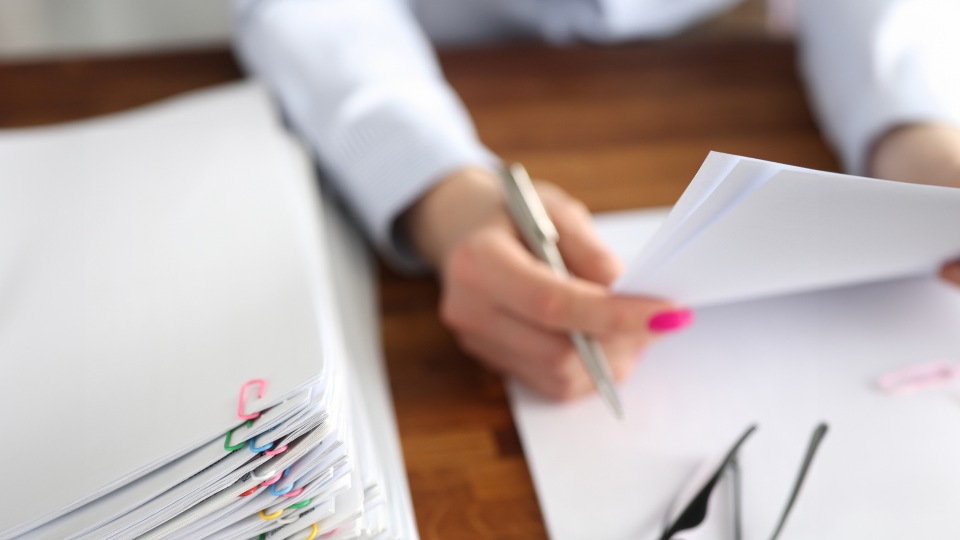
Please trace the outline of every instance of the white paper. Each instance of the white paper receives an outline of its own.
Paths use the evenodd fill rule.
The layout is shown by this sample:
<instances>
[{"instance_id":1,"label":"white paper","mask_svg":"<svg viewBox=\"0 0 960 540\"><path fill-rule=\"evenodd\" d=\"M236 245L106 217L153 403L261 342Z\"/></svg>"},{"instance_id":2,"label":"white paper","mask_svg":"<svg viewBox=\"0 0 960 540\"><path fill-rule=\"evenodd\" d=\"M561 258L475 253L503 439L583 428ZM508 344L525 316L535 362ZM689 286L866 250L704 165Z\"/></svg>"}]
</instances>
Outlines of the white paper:
<instances>
[{"instance_id":1,"label":"white paper","mask_svg":"<svg viewBox=\"0 0 960 540\"><path fill-rule=\"evenodd\" d=\"M926 277L699 309L693 326L652 346L630 379L619 386L627 419L617 422L596 395L570 404L549 403L512 380L509 390L513 411L550 535L556 540L593 539L653 540L661 533L669 506L702 464L723 453L751 423L760 426L742 450L745 538L769 538L816 423L826 420L829 428L782 538L830 540L960 537L960 525L951 509L960 496L960 391L955 384L907 396L889 396L876 390L876 377L899 367L940 358L960 363L960 290ZM607 237L603 219L600 232L617 248L636 249L637 236L624 246L625 234ZM650 230L657 214L648 212L637 214L637 231ZM629 217L623 213L613 221L624 231Z\"/></svg>"},{"instance_id":2,"label":"white paper","mask_svg":"<svg viewBox=\"0 0 960 540\"><path fill-rule=\"evenodd\" d=\"M649 246L631 263L613 288L620 293L666 297L684 305L703 306L917 275L931 275L944 263L960 255L960 189L893 182L814 171L746 158L712 153Z\"/></svg>"},{"instance_id":3,"label":"white paper","mask_svg":"<svg viewBox=\"0 0 960 540\"><path fill-rule=\"evenodd\" d=\"M216 108L206 98L167 106L100 122L0 133L0 295L0 409L7 411L6 434L30 447L8 459L7 481L20 487L1 496L0 530L36 521L120 485L223 434L236 423L240 385L254 377L269 380L263 400L248 399L250 411L272 404L319 376L323 363L317 293L320 270L315 227L304 232L298 222L311 219L311 166L278 126L260 124L272 111L261 89L240 87ZM225 108L248 120L205 125L212 118L226 118ZM192 115L199 122L185 130Z\"/></svg>"}]
</instances>

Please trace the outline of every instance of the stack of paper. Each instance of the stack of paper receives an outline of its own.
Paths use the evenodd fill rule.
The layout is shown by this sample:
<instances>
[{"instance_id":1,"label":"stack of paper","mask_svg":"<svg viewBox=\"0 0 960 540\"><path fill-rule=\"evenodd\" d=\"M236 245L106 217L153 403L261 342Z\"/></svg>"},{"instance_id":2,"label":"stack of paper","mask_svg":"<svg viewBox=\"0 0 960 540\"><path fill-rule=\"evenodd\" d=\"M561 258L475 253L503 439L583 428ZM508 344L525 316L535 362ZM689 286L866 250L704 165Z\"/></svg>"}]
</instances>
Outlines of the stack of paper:
<instances>
[{"instance_id":1,"label":"stack of paper","mask_svg":"<svg viewBox=\"0 0 960 540\"><path fill-rule=\"evenodd\" d=\"M960 498L960 323L960 288L940 282L933 276L942 262L960 256L960 190L854 178L714 153L673 210L632 212L598 217L601 234L626 261L634 260L617 287L632 293L654 293L699 306L693 326L652 346L621 390L627 419L617 422L595 396L570 404L549 403L515 382L509 389L514 413L552 539L654 540L660 537L669 519L702 484L703 474L749 425L759 426L740 454L742 538L769 538L785 504L809 437L819 421L830 425L781 538L834 540L960 537L960 526L950 506ZM953 368L939 371L934 384L915 392L888 393L877 385L884 374L935 361ZM733 539L731 490L720 490L709 506L707 523L698 532L677 538Z\"/></svg>"},{"instance_id":2,"label":"stack of paper","mask_svg":"<svg viewBox=\"0 0 960 540\"><path fill-rule=\"evenodd\" d=\"M0 403L11 444L6 481L18 487L0 496L0 538L310 538L410 538L416 536L388 398L374 341L370 271L362 250L317 195L310 162L278 124L265 92L254 85L234 85L113 117L66 126L0 132L0 231Z\"/></svg>"},{"instance_id":3,"label":"stack of paper","mask_svg":"<svg viewBox=\"0 0 960 540\"><path fill-rule=\"evenodd\" d=\"M931 273L960 252L960 189L893 182L812 170L712 152L669 215L614 287L619 293L663 296L684 304L699 306L808 291Z\"/></svg>"}]
</instances>

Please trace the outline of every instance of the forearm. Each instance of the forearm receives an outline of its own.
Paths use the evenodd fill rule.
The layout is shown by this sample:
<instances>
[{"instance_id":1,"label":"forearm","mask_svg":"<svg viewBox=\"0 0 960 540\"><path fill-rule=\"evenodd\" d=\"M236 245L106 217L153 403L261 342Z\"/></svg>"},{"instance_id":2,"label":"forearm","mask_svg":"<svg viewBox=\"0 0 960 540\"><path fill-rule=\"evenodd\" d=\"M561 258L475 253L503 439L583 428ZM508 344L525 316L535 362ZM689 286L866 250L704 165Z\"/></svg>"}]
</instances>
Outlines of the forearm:
<instances>
[{"instance_id":1,"label":"forearm","mask_svg":"<svg viewBox=\"0 0 960 540\"><path fill-rule=\"evenodd\" d=\"M237 2L236 46L244 65L265 81L278 98L293 129L305 140L325 171L387 257L401 265L413 261L413 253L395 235L394 223L399 214L440 178L467 165L488 165L495 160L478 141L464 107L444 80L429 44L402 3L388 0L327 0L321 3L298 0L269 0L253 3Z\"/></svg>"},{"instance_id":2,"label":"forearm","mask_svg":"<svg viewBox=\"0 0 960 540\"><path fill-rule=\"evenodd\" d=\"M898 140L899 128L919 124L939 124L960 126L960 64L955 59L960 47L960 33L955 30L955 22L960 16L960 3L935 0L799 0L799 34L801 62L814 110L827 137L837 149L847 170L857 174L877 174L887 177L890 163L874 161L886 154L890 147L880 142Z\"/></svg>"}]
</instances>

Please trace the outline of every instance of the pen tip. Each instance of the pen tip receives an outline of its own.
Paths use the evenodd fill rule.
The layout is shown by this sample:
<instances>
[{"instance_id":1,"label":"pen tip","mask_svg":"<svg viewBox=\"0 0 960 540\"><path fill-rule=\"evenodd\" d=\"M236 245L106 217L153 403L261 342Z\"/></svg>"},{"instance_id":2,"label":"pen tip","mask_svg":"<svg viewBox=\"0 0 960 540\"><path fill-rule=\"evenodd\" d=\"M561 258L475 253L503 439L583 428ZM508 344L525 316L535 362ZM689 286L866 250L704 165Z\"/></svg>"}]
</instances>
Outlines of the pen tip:
<instances>
[{"instance_id":1,"label":"pen tip","mask_svg":"<svg viewBox=\"0 0 960 540\"><path fill-rule=\"evenodd\" d=\"M614 394L607 400L617 420L624 421L625 417L624 411L620 401Z\"/></svg>"}]
</instances>

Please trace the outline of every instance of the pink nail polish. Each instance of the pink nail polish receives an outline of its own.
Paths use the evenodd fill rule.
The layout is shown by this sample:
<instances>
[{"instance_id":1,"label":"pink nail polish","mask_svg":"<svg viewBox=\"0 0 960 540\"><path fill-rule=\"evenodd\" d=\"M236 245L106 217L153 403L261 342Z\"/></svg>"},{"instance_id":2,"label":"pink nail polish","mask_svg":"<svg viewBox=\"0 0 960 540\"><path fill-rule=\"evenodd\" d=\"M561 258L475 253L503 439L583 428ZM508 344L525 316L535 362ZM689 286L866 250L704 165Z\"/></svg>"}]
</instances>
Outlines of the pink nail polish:
<instances>
[{"instance_id":1,"label":"pink nail polish","mask_svg":"<svg viewBox=\"0 0 960 540\"><path fill-rule=\"evenodd\" d=\"M648 326L651 331L658 332L667 332L679 330L689 325L693 320L693 312L687 309L672 311L664 311L653 316L648 322Z\"/></svg>"}]
</instances>

